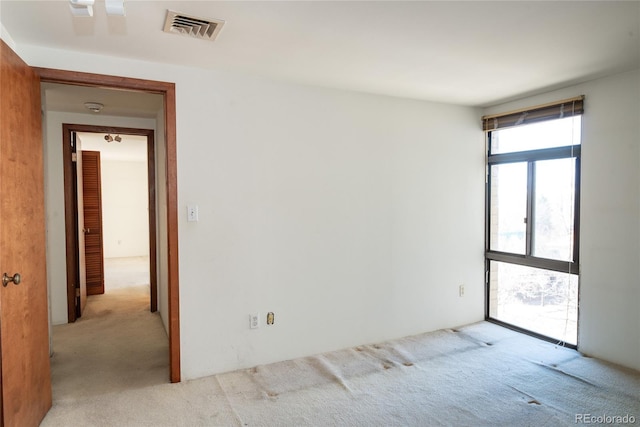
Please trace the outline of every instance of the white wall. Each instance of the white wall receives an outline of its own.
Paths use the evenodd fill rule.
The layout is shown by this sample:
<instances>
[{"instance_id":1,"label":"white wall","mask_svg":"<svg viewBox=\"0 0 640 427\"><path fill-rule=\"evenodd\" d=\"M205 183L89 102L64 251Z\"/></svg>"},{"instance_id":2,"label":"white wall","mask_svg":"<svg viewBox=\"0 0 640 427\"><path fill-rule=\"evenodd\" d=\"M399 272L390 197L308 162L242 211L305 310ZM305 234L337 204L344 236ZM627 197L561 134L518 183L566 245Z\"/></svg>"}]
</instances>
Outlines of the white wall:
<instances>
[{"instance_id":1,"label":"white wall","mask_svg":"<svg viewBox=\"0 0 640 427\"><path fill-rule=\"evenodd\" d=\"M138 161L122 161L101 159L101 179L102 193L104 258L149 256L149 249L148 192L147 163Z\"/></svg>"},{"instance_id":2,"label":"white wall","mask_svg":"<svg viewBox=\"0 0 640 427\"><path fill-rule=\"evenodd\" d=\"M169 325L168 310L168 245L163 242L168 242L167 217L167 188L163 183L167 183L166 164L166 154L165 135L163 131L158 131L155 133L156 183L156 224L157 259L158 309L162 318L167 334L169 334L168 325ZM156 129L160 130L164 129L165 123L164 110L158 112L156 119Z\"/></svg>"},{"instance_id":3,"label":"white wall","mask_svg":"<svg viewBox=\"0 0 640 427\"><path fill-rule=\"evenodd\" d=\"M16 51L16 46L15 42L9 33L4 26L0 22L0 39L2 39L12 50Z\"/></svg>"},{"instance_id":4,"label":"white wall","mask_svg":"<svg viewBox=\"0 0 640 427\"><path fill-rule=\"evenodd\" d=\"M45 206L47 234L47 265L50 289L51 319L53 325L67 323L66 277L64 195L62 128L62 123L97 125L104 125L151 129L155 129L155 119L138 119L88 114L76 114L47 111L45 116L46 124L44 151L45 169Z\"/></svg>"},{"instance_id":5,"label":"white wall","mask_svg":"<svg viewBox=\"0 0 640 427\"><path fill-rule=\"evenodd\" d=\"M562 99L582 94L586 95L583 120L581 202L579 329L578 345L581 352L630 367L640 369L640 278L640 71L635 71L596 80L579 85L487 109L486 114L496 113Z\"/></svg>"},{"instance_id":6,"label":"white wall","mask_svg":"<svg viewBox=\"0 0 640 427\"><path fill-rule=\"evenodd\" d=\"M180 223L180 265L183 372L189 378L467 323L483 319L483 211L484 173L483 136L479 129L479 111L469 108L222 77L205 72L193 73L191 78L178 83L178 174L180 209L191 202L200 206L200 223ZM255 330L248 329L248 313L260 312L263 320L268 311L275 311L276 325ZM209 108L190 109L198 96L205 96L211 103ZM458 284L465 282L469 291L465 299L458 296Z\"/></svg>"},{"instance_id":7,"label":"white wall","mask_svg":"<svg viewBox=\"0 0 640 427\"><path fill-rule=\"evenodd\" d=\"M200 206L200 222L189 224L181 214L179 226L180 295L182 371L184 379L477 321L483 319L483 227L484 171L483 136L479 129L480 111L470 108L284 84L214 72L125 60L99 60L96 56L22 46L22 54L31 65L94 72L176 82L177 94L178 170L179 211L186 214L186 204L193 203ZM248 313L276 313L276 325L249 330ZM458 284L466 283L466 297L458 297Z\"/></svg>"}]
</instances>

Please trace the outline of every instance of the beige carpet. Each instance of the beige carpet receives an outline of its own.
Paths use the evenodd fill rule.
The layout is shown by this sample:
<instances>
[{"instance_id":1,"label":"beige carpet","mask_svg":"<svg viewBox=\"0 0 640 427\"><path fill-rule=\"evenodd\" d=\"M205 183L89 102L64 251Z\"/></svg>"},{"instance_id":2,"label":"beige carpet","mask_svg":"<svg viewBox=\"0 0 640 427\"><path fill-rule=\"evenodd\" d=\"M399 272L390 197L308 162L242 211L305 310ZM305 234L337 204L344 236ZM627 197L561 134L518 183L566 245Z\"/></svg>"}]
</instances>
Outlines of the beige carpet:
<instances>
[{"instance_id":1,"label":"beige carpet","mask_svg":"<svg viewBox=\"0 0 640 427\"><path fill-rule=\"evenodd\" d=\"M640 425L640 373L620 368L485 322L474 324L455 330L446 330L228 373L176 384L167 384L166 338L156 315L149 314L141 297L139 308L128 295L115 294L118 309L105 297L90 306L91 315L77 325L66 325L55 329L53 367L54 405L41 426L441 426L576 426L576 416L610 425L626 416ZM80 329L91 337L82 344L73 344L74 338Z\"/></svg>"},{"instance_id":2,"label":"beige carpet","mask_svg":"<svg viewBox=\"0 0 640 427\"><path fill-rule=\"evenodd\" d=\"M149 289L147 285L116 289L103 295L90 296L82 317L74 323L54 326L53 331L53 355L51 360L54 406L63 410L69 405L73 406L80 400L128 389L141 388L166 383L169 377L168 362L168 339L158 314L149 312Z\"/></svg>"}]
</instances>

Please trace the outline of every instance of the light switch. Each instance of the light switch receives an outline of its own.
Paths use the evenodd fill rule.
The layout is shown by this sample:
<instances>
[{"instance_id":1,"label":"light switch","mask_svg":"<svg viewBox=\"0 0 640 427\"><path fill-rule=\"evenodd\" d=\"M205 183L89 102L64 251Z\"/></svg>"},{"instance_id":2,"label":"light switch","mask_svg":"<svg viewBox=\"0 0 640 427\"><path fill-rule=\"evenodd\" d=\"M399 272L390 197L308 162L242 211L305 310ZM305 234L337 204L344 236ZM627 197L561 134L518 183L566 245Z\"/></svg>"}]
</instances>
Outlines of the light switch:
<instances>
[{"instance_id":1,"label":"light switch","mask_svg":"<svg viewBox=\"0 0 640 427\"><path fill-rule=\"evenodd\" d=\"M187 208L187 221L192 222L196 222L199 220L198 215L198 206L196 205L188 205Z\"/></svg>"}]
</instances>

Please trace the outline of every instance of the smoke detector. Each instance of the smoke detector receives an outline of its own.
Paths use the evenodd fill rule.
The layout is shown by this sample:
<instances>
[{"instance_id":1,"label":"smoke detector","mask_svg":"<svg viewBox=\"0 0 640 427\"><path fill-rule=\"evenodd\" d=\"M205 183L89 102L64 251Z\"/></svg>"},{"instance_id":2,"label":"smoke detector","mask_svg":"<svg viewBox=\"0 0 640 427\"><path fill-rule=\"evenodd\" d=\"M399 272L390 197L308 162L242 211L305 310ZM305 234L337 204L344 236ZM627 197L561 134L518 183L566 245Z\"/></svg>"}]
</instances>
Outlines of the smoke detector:
<instances>
[{"instance_id":1,"label":"smoke detector","mask_svg":"<svg viewBox=\"0 0 640 427\"><path fill-rule=\"evenodd\" d=\"M99 113L104 107L105 106L101 103L95 102L85 102L84 105L86 108L95 113Z\"/></svg>"},{"instance_id":2,"label":"smoke detector","mask_svg":"<svg viewBox=\"0 0 640 427\"><path fill-rule=\"evenodd\" d=\"M226 21L196 17L169 10L168 9L164 27L164 32L177 34L186 35L196 38L213 41L220 32L225 22Z\"/></svg>"}]
</instances>

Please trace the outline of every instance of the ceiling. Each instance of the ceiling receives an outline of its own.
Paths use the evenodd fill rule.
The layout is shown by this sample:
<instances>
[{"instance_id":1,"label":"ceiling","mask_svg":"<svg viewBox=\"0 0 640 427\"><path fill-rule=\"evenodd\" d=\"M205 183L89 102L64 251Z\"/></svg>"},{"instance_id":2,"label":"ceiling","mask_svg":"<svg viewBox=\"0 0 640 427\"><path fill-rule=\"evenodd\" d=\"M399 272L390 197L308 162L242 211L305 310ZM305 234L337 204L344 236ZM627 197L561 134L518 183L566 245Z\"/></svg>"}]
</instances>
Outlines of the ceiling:
<instances>
[{"instance_id":1,"label":"ceiling","mask_svg":"<svg viewBox=\"0 0 640 427\"><path fill-rule=\"evenodd\" d=\"M473 106L485 106L640 67L640 1L531 1L465 1L155 1L125 0L126 17L107 16L103 0L96 0L92 18L73 18L66 0L30 1L1 0L0 19L17 45L34 45L253 75L304 84ZM208 19L222 19L226 22L215 42L162 32L167 9Z\"/></svg>"},{"instance_id":2,"label":"ceiling","mask_svg":"<svg viewBox=\"0 0 640 427\"><path fill-rule=\"evenodd\" d=\"M163 95L119 90L49 83L42 83L41 88L45 94L44 103L47 110L91 114L84 104L88 102L95 102L103 104L104 108L97 114L105 115L156 119L163 108Z\"/></svg>"}]
</instances>

